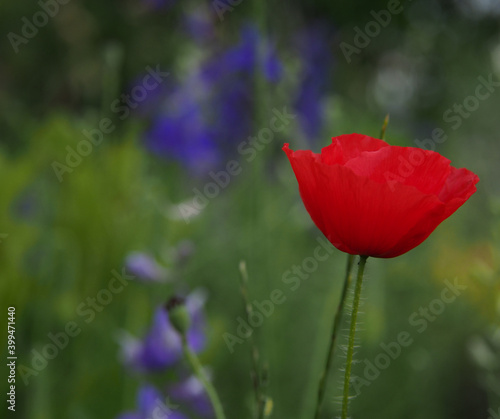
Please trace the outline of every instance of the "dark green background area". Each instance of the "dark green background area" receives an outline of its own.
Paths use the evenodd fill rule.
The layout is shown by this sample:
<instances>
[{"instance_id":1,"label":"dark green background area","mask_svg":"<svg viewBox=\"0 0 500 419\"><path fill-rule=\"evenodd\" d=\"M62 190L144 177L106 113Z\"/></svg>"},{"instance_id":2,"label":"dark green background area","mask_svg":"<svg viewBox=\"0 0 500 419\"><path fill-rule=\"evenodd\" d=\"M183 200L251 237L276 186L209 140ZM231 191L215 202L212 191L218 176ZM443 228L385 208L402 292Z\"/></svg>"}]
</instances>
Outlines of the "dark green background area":
<instances>
[{"instance_id":1,"label":"dark green background area","mask_svg":"<svg viewBox=\"0 0 500 419\"><path fill-rule=\"evenodd\" d=\"M486 419L500 408L500 250L500 165L500 91L498 87L457 125L444 115L476 92L480 77L500 79L500 11L478 12L475 1L401 1L403 11L347 61L340 44L355 45L356 28L363 30L375 13L387 7L387 1L313 1L269 2L244 0L220 21L209 1L183 1L157 11L148 10L139 0L117 1L71 0L16 54L6 35L10 32L20 33L23 17L31 18L40 8L35 2L1 2L0 7L0 231L0 279L0 356L7 357L7 307L16 306L16 348L19 365L31 366L33 350L39 351L50 341L47 334L62 332L69 322L76 322L82 330L26 387L18 375L16 414L1 412L2 417L38 419L106 419L133 408L140 378L129 374L120 363L118 339L120 329L141 336L149 326L154 309L179 287L175 284L144 284L133 281L88 323L76 312L78 305L108 285L112 270L121 271L128 252L145 249L159 258L183 240L193 241L196 251L186 266L172 268L177 281L186 289L205 288L209 295L207 306L209 345L201 358L211 369L229 419L251 418L253 401L248 340L229 351L222 336L236 331L243 307L239 292L238 261L247 260L251 301L267 300L274 289L282 290L287 299L254 331L263 362L269 369L268 395L273 399L273 418L312 419L317 384L324 361L331 324L340 293L346 256L337 250L294 290L282 280L284 273L313 254L320 234L301 203L295 177L281 148L284 142L305 144L292 122L251 164L238 155L243 171L189 224L168 216L165 208L193 199L193 190L206 184L179 166L150 154L143 146L144 117L113 118L116 129L60 183L54 173L53 162L64 162L67 146L76 147L84 129L94 129L109 112L109 103L130 89L131 83L149 65L159 65L181 81L189 71L190 58L200 55L202 48L187 39L181 24L184 14L202 7L213 19L217 33L215 51L236 44L242 26L251 20L275 40L277 52L285 66L280 86L256 92L262 122L267 123L273 107L292 106L288 87L297 84L294 69L301 61L289 45L302 28L323 24L331 30L328 42L333 60L324 107L327 121L313 147L317 153L333 136L354 132L377 136L386 113L391 115L386 140L394 145L417 146L440 127L447 139L435 147L458 167L466 167L480 176L477 193L419 247L396 259L368 261L354 375L362 377L366 359L371 363L403 331L409 332L414 341L353 400L350 413L356 419ZM408 318L440 296L447 279L468 286L421 334ZM329 381L324 418L338 416L343 356L336 359ZM173 381L169 372L147 378L159 384ZM7 393L7 367L0 376L0 394ZM21 213L22 202L33 202L27 215ZM347 343L344 331L339 345Z\"/></svg>"}]
</instances>

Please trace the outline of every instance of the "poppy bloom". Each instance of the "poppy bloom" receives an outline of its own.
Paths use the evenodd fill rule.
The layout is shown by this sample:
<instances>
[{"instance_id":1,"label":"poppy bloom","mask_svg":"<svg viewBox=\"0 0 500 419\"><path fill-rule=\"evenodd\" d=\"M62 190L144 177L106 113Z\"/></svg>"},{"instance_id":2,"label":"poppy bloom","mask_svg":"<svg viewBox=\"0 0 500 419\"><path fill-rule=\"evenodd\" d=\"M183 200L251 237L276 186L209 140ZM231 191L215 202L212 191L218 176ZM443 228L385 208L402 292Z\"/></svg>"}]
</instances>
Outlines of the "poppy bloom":
<instances>
[{"instance_id":1,"label":"poppy bloom","mask_svg":"<svg viewBox=\"0 0 500 419\"><path fill-rule=\"evenodd\" d=\"M478 176L465 168L457 169L450 165L450 161L436 152L410 147L390 146L384 141L360 134L350 134L332 138L332 144L322 149L321 155L308 150L292 151L286 143L283 148L289 159L297 179L302 199L306 208L315 224L336 248L350 254L386 258L396 257L407 252L423 242L438 225L458 209L476 190L475 184L479 181Z\"/></svg>"}]
</instances>

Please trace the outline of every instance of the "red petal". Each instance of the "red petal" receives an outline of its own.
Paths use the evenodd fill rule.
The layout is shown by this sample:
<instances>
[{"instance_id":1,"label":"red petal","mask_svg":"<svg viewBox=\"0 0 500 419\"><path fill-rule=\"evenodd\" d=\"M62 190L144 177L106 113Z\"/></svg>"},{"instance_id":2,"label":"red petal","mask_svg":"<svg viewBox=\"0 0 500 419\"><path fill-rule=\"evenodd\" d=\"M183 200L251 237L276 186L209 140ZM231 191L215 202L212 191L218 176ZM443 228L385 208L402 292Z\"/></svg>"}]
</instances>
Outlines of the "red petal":
<instances>
[{"instance_id":1,"label":"red petal","mask_svg":"<svg viewBox=\"0 0 500 419\"><path fill-rule=\"evenodd\" d=\"M400 255L420 244L440 223L460 207L476 190L475 185L479 179L475 174L465 169L456 169L451 166L449 160L434 152L404 147L387 146L383 141L355 134L334 138L331 146L324 148L320 156L309 151L291 151L286 143L283 148L287 155L297 178L302 199L312 219L317 226L338 249L348 253L387 258Z\"/></svg>"},{"instance_id":2,"label":"red petal","mask_svg":"<svg viewBox=\"0 0 500 419\"><path fill-rule=\"evenodd\" d=\"M405 185L416 187L421 193L438 195L451 171L450 161L439 154L431 151L408 147L391 146L374 152L364 152L358 157L347 162L345 166L350 168L359 175L368 177L373 180L380 183L390 183L396 181Z\"/></svg>"},{"instance_id":3,"label":"red petal","mask_svg":"<svg viewBox=\"0 0 500 419\"><path fill-rule=\"evenodd\" d=\"M393 257L407 252L422 243L437 227L440 224L466 202L469 197L477 190L475 185L479 182L479 178L476 174L466 169L457 169L451 166L451 174L446 180L445 184L438 197L445 207L443 213L428 214L408 232L408 233L401 241L397 248L388 253L389 257Z\"/></svg>"},{"instance_id":4,"label":"red petal","mask_svg":"<svg viewBox=\"0 0 500 419\"><path fill-rule=\"evenodd\" d=\"M390 146L382 140L377 139L364 135L353 133L332 138L332 144L322 149L321 156L321 161L326 164L344 164L348 161L359 156L364 151L374 151Z\"/></svg>"}]
</instances>

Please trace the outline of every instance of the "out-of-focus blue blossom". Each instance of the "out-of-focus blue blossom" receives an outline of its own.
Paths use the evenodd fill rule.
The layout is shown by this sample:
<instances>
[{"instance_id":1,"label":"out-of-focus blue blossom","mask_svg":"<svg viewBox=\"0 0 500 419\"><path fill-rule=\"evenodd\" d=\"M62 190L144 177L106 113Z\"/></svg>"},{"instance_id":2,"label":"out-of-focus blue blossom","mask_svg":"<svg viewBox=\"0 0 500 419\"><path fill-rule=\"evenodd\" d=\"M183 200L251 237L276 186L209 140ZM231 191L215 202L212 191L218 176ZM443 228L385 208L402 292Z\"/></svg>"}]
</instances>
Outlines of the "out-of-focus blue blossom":
<instances>
[{"instance_id":1,"label":"out-of-focus blue blossom","mask_svg":"<svg viewBox=\"0 0 500 419\"><path fill-rule=\"evenodd\" d=\"M175 401L187 405L197 414L204 417L212 417L214 412L211 403L201 382L193 375L180 382L173 385L168 388L168 394Z\"/></svg>"},{"instance_id":2,"label":"out-of-focus blue blossom","mask_svg":"<svg viewBox=\"0 0 500 419\"><path fill-rule=\"evenodd\" d=\"M151 418L160 419L187 419L186 416L174 409L174 406L170 406L165 403L166 399L156 388L150 385L145 385L138 390L137 409L135 412L129 412L121 414L117 419L153 419Z\"/></svg>"},{"instance_id":3,"label":"out-of-focus blue blossom","mask_svg":"<svg viewBox=\"0 0 500 419\"><path fill-rule=\"evenodd\" d=\"M323 127L324 121L324 101L328 91L333 62L333 55L329 40L330 36L330 31L325 27L321 25L317 25L304 30L298 37L298 48L301 62L303 66L300 77L300 84L294 107L298 114L300 124L303 131L309 141L313 141L317 139Z\"/></svg>"},{"instance_id":4,"label":"out-of-focus blue blossom","mask_svg":"<svg viewBox=\"0 0 500 419\"><path fill-rule=\"evenodd\" d=\"M163 105L165 97L171 97L178 90L177 83L178 83L173 74L169 73L170 74L153 88L147 90L147 94L144 99L135 101L134 99L131 101L135 107L131 107L121 98L120 106L127 105L131 113L142 118L146 118L156 113ZM127 92L132 92L136 86L143 86L145 77L147 77L148 72L143 72L133 79L131 80L126 89ZM117 112L120 118L124 118L128 116L127 112L118 107L113 112ZM168 72L166 67L160 67L162 71Z\"/></svg>"},{"instance_id":5,"label":"out-of-focus blue blossom","mask_svg":"<svg viewBox=\"0 0 500 419\"><path fill-rule=\"evenodd\" d=\"M215 136L213 131L207 124L207 118L203 111L208 105L208 87L200 79L198 75L194 74L189 77L186 83L176 86L167 97L165 102L161 107L161 113L154 118L150 129L146 135L146 143L148 148L158 155L181 162L188 170L197 175L207 173L208 169L214 167L221 158L219 150L214 140Z\"/></svg>"},{"instance_id":6,"label":"out-of-focus blue blossom","mask_svg":"<svg viewBox=\"0 0 500 419\"><path fill-rule=\"evenodd\" d=\"M144 372L162 370L172 366L180 360L182 356L182 349L181 340L178 333L171 324L166 309L162 306L155 311L152 326L142 342L128 335L121 339L122 355L125 364L131 369ZM187 340L189 345L193 351L198 352L204 349L206 343L205 326L205 317L203 312L206 296L204 292L200 290L195 290L186 297L186 306L191 318L191 325L187 333Z\"/></svg>"},{"instance_id":7,"label":"out-of-focus blue blossom","mask_svg":"<svg viewBox=\"0 0 500 419\"><path fill-rule=\"evenodd\" d=\"M207 62L201 70L205 80L215 82L224 82L226 76L234 77L243 74L253 76L256 71L260 72L269 82L276 82L280 79L283 70L281 62L278 57L275 49L269 40L262 36L255 25L247 25L242 28L239 43L223 52L213 55L212 59Z\"/></svg>"},{"instance_id":8,"label":"out-of-focus blue blossom","mask_svg":"<svg viewBox=\"0 0 500 419\"><path fill-rule=\"evenodd\" d=\"M167 96L146 135L146 144L149 149L157 154L179 162L196 175L205 175L221 161L236 153L238 144L253 133L253 117L257 104L254 99L254 90L256 71L268 82L273 83L279 80L282 74L282 66L275 50L253 25L243 27L239 43L222 51L210 51L208 57L202 61L196 71L188 76L185 82L178 85L174 92Z\"/></svg>"},{"instance_id":9,"label":"out-of-focus blue blossom","mask_svg":"<svg viewBox=\"0 0 500 419\"><path fill-rule=\"evenodd\" d=\"M132 275L136 276L138 279L146 281L160 282L165 281L167 277L167 273L166 269L160 266L153 257L145 253L139 252L132 252L126 257L125 266L127 271Z\"/></svg>"}]
</instances>

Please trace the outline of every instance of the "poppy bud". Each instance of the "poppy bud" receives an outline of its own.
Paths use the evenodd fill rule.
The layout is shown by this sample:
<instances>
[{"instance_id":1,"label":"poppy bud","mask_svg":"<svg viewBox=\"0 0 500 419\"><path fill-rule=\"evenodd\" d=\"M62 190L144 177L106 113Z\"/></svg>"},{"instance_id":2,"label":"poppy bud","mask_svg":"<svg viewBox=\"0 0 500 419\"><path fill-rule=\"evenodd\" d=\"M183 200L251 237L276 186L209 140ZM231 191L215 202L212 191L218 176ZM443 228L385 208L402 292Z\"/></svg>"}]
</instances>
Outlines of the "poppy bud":
<instances>
[{"instance_id":1,"label":"poppy bud","mask_svg":"<svg viewBox=\"0 0 500 419\"><path fill-rule=\"evenodd\" d=\"M191 320L183 298L176 296L174 296L167 302L165 306L169 316L169 319L173 327L182 335L186 334L190 326Z\"/></svg>"}]
</instances>

